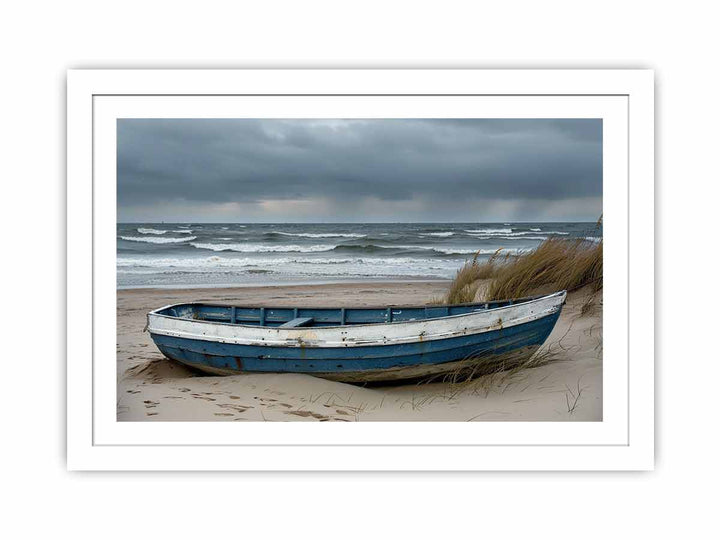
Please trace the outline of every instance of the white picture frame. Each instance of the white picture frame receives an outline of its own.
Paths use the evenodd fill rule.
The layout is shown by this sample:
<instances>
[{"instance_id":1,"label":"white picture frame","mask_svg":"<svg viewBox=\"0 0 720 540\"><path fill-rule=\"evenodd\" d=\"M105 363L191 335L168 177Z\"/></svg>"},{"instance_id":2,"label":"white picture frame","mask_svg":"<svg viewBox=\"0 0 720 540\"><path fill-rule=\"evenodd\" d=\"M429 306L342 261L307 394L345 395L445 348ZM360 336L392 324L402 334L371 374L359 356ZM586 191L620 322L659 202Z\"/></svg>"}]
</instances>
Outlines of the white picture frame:
<instances>
[{"instance_id":1,"label":"white picture frame","mask_svg":"<svg viewBox=\"0 0 720 540\"><path fill-rule=\"evenodd\" d=\"M652 470L654 458L654 269L653 72L644 70L74 70L68 72L67 155L68 213L67 353L68 469L77 470ZM115 414L115 130L116 118L139 117L426 117L603 117L603 205L605 246L603 404L603 422L355 423L229 423L175 422L159 423L117 422Z\"/></svg>"}]
</instances>

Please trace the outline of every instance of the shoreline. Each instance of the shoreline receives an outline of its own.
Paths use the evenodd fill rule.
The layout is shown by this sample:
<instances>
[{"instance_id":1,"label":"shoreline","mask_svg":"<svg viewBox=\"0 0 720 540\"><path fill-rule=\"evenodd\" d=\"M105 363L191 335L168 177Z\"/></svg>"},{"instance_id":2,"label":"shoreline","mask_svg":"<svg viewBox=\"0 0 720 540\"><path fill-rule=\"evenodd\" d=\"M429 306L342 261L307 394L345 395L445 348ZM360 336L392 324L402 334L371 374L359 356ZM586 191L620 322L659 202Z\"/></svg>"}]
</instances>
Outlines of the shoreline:
<instances>
[{"instance_id":1,"label":"shoreline","mask_svg":"<svg viewBox=\"0 0 720 540\"><path fill-rule=\"evenodd\" d=\"M259 283L235 284L216 284L179 286L174 284L167 286L148 285L148 286L116 287L116 292L147 291L162 291L166 292L175 290L184 292L199 291L205 291L215 289L247 289L260 288L264 289L279 288L322 287L337 285L388 284L418 283L445 284L450 284L453 279L437 278L432 279L424 277L414 278L406 277L401 279L359 279L315 281L284 283L269 283L265 284Z\"/></svg>"},{"instance_id":2,"label":"shoreline","mask_svg":"<svg viewBox=\"0 0 720 540\"><path fill-rule=\"evenodd\" d=\"M587 309L588 291L579 291L570 295L554 330L544 346L558 350L558 361L515 373L505 372L476 379L459 391L452 383L367 387L330 381L302 374L282 373L243 374L228 376L205 376L164 358L144 329L147 311L169 304L197 301L234 302L272 307L299 305L314 307L338 306L421 305L443 295L450 281L369 282L186 289L126 289L117 291L117 421L602 421L602 293L595 295L595 308ZM570 412L566 403L575 401L571 392L582 392L575 407Z\"/></svg>"}]
</instances>

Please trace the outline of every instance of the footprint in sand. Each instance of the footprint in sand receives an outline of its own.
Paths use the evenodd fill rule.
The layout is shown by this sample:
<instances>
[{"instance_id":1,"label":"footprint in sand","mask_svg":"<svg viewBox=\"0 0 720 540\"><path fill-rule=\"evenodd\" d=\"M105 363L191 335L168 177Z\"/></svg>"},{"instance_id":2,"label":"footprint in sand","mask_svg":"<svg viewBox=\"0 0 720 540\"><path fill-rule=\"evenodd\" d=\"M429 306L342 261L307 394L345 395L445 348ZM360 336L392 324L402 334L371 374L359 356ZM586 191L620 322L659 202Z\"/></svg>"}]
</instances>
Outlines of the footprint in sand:
<instances>
[{"instance_id":1,"label":"footprint in sand","mask_svg":"<svg viewBox=\"0 0 720 540\"><path fill-rule=\"evenodd\" d=\"M204 396L197 394L191 394L192 396L193 397L197 399L201 399L209 401L216 401L216 399Z\"/></svg>"},{"instance_id":2,"label":"footprint in sand","mask_svg":"<svg viewBox=\"0 0 720 540\"><path fill-rule=\"evenodd\" d=\"M236 411L239 413L243 413L252 408L254 408L250 406L246 406L230 404L217 404L217 406L222 408L229 409Z\"/></svg>"},{"instance_id":3,"label":"footprint in sand","mask_svg":"<svg viewBox=\"0 0 720 540\"><path fill-rule=\"evenodd\" d=\"M330 417L309 411L284 411L284 415L285 414L293 415L303 417L310 417L321 420L330 420Z\"/></svg>"}]
</instances>

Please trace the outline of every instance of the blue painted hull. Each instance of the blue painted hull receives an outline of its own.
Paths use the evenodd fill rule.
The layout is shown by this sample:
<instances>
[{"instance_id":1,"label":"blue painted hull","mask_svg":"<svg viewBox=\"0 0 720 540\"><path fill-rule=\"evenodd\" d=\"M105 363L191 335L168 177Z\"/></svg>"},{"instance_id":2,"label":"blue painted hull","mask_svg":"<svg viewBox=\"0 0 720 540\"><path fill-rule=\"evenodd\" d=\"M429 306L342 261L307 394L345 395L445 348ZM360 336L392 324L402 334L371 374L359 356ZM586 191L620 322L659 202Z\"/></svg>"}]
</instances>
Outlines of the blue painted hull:
<instances>
[{"instance_id":1,"label":"blue painted hull","mask_svg":"<svg viewBox=\"0 0 720 540\"><path fill-rule=\"evenodd\" d=\"M151 333L152 339L163 354L169 358L207 372L218 374L249 373L303 373L338 380L356 382L380 380L397 380L449 371L459 362L470 358L480 360L526 349L529 354L538 348L551 333L560 315L560 310L550 315L516 326L456 337L399 344L346 347L292 347L236 344L177 337Z\"/></svg>"}]
</instances>

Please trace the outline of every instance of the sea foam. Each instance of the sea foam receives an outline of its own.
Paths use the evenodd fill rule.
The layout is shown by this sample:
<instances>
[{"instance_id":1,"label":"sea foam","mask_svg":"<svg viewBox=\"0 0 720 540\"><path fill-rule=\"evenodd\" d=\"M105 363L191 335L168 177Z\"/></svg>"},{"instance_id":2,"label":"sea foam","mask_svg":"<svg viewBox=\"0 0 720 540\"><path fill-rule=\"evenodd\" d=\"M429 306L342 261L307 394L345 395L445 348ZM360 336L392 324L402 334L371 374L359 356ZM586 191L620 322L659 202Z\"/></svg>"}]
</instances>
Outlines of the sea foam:
<instances>
[{"instance_id":1,"label":"sea foam","mask_svg":"<svg viewBox=\"0 0 720 540\"><path fill-rule=\"evenodd\" d=\"M291 233L280 231L272 231L272 233L285 236L301 237L312 238L362 238L367 236L366 234L350 233Z\"/></svg>"},{"instance_id":2,"label":"sea foam","mask_svg":"<svg viewBox=\"0 0 720 540\"><path fill-rule=\"evenodd\" d=\"M197 239L194 236L178 238L168 237L155 237L151 236L145 237L136 237L120 236L121 239L126 241L139 242L159 244L178 243L184 242Z\"/></svg>"},{"instance_id":3,"label":"sea foam","mask_svg":"<svg viewBox=\"0 0 720 540\"><path fill-rule=\"evenodd\" d=\"M237 243L228 244L194 243L189 244L196 248L221 252L222 251L229 251L249 253L284 252L297 252L304 253L330 251L336 247L335 245L312 245L308 246L292 245L270 245L245 243L241 244Z\"/></svg>"},{"instance_id":4,"label":"sea foam","mask_svg":"<svg viewBox=\"0 0 720 540\"><path fill-rule=\"evenodd\" d=\"M480 234L508 234L512 233L512 229L509 228L505 229L479 229L465 230L465 232L473 234L479 233Z\"/></svg>"}]
</instances>

